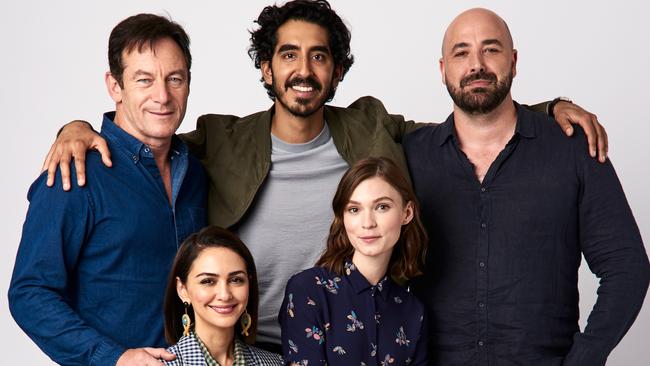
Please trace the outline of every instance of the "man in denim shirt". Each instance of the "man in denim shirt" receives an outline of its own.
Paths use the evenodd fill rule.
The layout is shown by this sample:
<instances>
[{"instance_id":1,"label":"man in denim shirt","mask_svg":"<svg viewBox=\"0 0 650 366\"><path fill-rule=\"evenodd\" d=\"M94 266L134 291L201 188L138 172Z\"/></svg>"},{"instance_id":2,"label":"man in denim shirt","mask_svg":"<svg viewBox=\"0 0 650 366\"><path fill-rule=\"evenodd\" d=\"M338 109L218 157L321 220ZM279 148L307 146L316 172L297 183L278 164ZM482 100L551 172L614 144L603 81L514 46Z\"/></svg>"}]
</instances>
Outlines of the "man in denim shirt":
<instances>
[{"instance_id":1,"label":"man in denim shirt","mask_svg":"<svg viewBox=\"0 0 650 366\"><path fill-rule=\"evenodd\" d=\"M173 359L173 355L146 346L164 347L162 307L166 279L177 248L186 236L205 225L206 177L199 162L188 155L187 148L174 134L184 117L189 91L191 59L188 36L179 25L159 16L140 14L126 19L114 28L109 39L109 56L110 72L106 72L105 80L111 98L115 101L116 111L104 115L101 134L114 152L112 169L104 169L99 154L91 153L87 157L88 174L94 178L84 187L77 186L67 193L60 189L46 189L45 174L35 181L28 194L30 204L9 292L10 309L17 322L39 347L57 363L67 365L159 365L158 358Z\"/></svg>"}]
</instances>

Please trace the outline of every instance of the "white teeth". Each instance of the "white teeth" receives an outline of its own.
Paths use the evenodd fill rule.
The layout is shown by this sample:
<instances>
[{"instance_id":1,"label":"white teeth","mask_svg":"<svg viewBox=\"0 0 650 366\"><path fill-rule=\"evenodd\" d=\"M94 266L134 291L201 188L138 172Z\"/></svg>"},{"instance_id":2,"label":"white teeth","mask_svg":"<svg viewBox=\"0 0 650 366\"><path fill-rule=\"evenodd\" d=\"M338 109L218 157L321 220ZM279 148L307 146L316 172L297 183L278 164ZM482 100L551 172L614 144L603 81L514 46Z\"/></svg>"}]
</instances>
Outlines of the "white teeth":
<instances>
[{"instance_id":1,"label":"white teeth","mask_svg":"<svg viewBox=\"0 0 650 366\"><path fill-rule=\"evenodd\" d=\"M313 90L313 88L308 86L292 86L292 89L296 90L300 92L309 92Z\"/></svg>"}]
</instances>

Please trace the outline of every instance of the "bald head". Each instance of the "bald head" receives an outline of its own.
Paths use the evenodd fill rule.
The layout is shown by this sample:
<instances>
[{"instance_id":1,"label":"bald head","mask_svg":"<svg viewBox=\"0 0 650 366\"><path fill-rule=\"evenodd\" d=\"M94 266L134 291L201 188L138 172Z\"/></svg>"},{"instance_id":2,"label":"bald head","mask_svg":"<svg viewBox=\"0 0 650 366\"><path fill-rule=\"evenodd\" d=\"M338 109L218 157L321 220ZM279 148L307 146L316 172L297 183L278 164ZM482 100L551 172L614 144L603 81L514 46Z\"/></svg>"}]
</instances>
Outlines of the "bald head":
<instances>
[{"instance_id":1,"label":"bald head","mask_svg":"<svg viewBox=\"0 0 650 366\"><path fill-rule=\"evenodd\" d=\"M457 16L448 27L443 40L442 55L440 62L440 67L443 82L446 86L456 106L464 112L475 115L489 113L504 103L511 103L510 90L513 78L516 74L517 52L513 48L513 41L505 21L489 9L475 8L466 11Z\"/></svg>"},{"instance_id":2,"label":"bald head","mask_svg":"<svg viewBox=\"0 0 650 366\"><path fill-rule=\"evenodd\" d=\"M466 43L468 38L476 39L478 36L491 35L490 38L498 41L502 43L504 48L511 50L513 49L513 40L506 22L499 16L490 10L482 8L474 8L463 12L459 15L451 22L446 31L443 39L442 52L443 57L450 52L461 43Z\"/></svg>"}]
</instances>

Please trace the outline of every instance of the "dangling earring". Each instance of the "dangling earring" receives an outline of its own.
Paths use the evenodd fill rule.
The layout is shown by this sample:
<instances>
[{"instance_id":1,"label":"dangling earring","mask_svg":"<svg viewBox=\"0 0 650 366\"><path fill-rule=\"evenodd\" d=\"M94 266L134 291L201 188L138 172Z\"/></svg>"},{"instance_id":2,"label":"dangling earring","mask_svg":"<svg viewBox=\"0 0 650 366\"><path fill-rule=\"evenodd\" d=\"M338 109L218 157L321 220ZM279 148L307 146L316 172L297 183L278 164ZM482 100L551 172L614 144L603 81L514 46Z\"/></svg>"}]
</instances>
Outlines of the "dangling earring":
<instances>
[{"instance_id":1,"label":"dangling earring","mask_svg":"<svg viewBox=\"0 0 650 366\"><path fill-rule=\"evenodd\" d=\"M248 331L251 326L252 320L250 315L248 313L246 308L244 312L241 316L240 319L240 323L242 327L242 329L241 334L245 336L249 336L249 332Z\"/></svg>"},{"instance_id":2,"label":"dangling earring","mask_svg":"<svg viewBox=\"0 0 650 366\"><path fill-rule=\"evenodd\" d=\"M184 330L183 331L183 336L189 336L189 332L191 324L191 320L188 314L188 309L190 305L188 302L183 302L185 313L183 314L181 319Z\"/></svg>"}]
</instances>

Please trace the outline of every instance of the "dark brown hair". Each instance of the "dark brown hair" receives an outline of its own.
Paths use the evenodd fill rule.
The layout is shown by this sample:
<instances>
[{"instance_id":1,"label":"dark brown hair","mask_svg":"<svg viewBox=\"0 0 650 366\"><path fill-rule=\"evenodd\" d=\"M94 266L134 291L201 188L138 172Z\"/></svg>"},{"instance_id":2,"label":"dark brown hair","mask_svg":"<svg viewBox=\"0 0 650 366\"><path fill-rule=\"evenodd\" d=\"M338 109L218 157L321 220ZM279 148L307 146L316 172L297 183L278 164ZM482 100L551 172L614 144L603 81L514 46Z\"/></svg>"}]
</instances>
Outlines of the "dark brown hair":
<instances>
[{"instance_id":1,"label":"dark brown hair","mask_svg":"<svg viewBox=\"0 0 650 366\"><path fill-rule=\"evenodd\" d=\"M152 14L138 14L133 16L126 18L113 28L109 38L108 57L110 72L117 81L121 88L123 85L123 75L124 67L122 60L123 53L129 53L136 48L140 53L146 47L153 51L157 41L166 38L172 39L179 47L183 53L187 69L189 82L192 59L189 47L190 41L189 37L183 28L178 24L164 17Z\"/></svg>"},{"instance_id":2,"label":"dark brown hair","mask_svg":"<svg viewBox=\"0 0 650 366\"><path fill-rule=\"evenodd\" d=\"M392 186L400 195L404 203L412 202L413 208L413 219L407 224L402 226L401 234L394 248L389 262L388 273L397 280L409 279L421 274L420 269L424 262L428 237L422 223L419 212L419 204L411 186L402 172L392 160L382 157L371 157L359 161L345 173L339 184L332 203L334 214L334 219L331 226L326 249L316 264L324 267L338 274L343 274L345 260L352 258L354 250L346 233L343 216L347 205L354 191L361 182L374 177L379 177Z\"/></svg>"},{"instance_id":3,"label":"dark brown hair","mask_svg":"<svg viewBox=\"0 0 650 366\"><path fill-rule=\"evenodd\" d=\"M181 317L184 312L184 306L177 293L177 277L185 284L192 265L196 259L204 249L215 247L227 248L238 254L244 260L249 280L249 293L247 310L252 320L248 338L241 336L246 343L253 344L255 340L257 327L259 296L256 270L253 258L249 250L238 237L227 230L214 226L209 226L196 233L191 235L182 244L174 260L166 289L163 309L165 332L165 337L168 343L175 344L182 335L183 329ZM238 321L235 326L235 335L239 336L241 332L241 325ZM194 317L191 304L188 313L194 324Z\"/></svg>"},{"instance_id":4,"label":"dark brown hair","mask_svg":"<svg viewBox=\"0 0 650 366\"><path fill-rule=\"evenodd\" d=\"M351 52L350 45L351 35L349 30L342 20L326 0L294 0L286 2L283 6L271 5L264 8L255 21L259 27L255 30L250 32L251 36L248 54L253 60L256 68L260 70L262 62L271 61L277 44L277 29L290 20L299 20L318 25L326 29L328 33L329 46L334 62L335 68L341 67L340 82L355 61ZM261 79L269 97L274 101L276 96L272 86L264 82L263 78ZM327 98L328 102L334 97L336 90L332 88Z\"/></svg>"}]
</instances>

